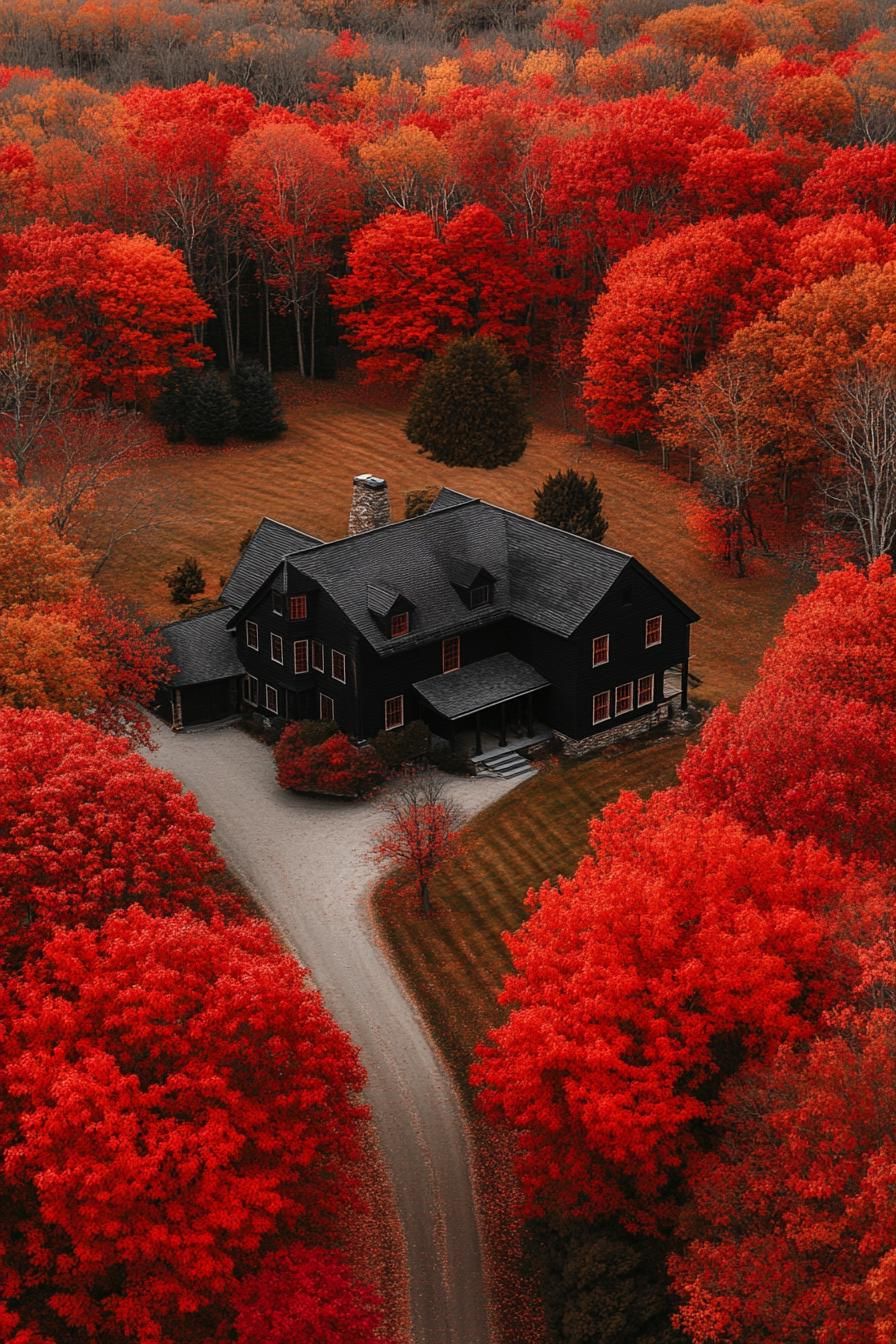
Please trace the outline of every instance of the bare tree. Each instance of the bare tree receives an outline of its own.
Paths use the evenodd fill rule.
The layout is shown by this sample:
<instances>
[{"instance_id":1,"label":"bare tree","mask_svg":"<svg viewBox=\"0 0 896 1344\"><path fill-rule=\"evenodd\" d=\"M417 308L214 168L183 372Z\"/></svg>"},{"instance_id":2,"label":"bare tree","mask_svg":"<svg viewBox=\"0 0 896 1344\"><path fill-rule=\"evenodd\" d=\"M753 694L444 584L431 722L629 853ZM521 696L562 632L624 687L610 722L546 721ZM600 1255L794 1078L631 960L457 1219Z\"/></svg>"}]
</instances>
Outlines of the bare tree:
<instances>
[{"instance_id":1,"label":"bare tree","mask_svg":"<svg viewBox=\"0 0 896 1344\"><path fill-rule=\"evenodd\" d=\"M30 482L33 464L49 434L73 405L77 386L62 352L53 341L38 337L27 323L11 314L4 323L4 343L0 355L0 451L12 460L18 482L23 485Z\"/></svg>"},{"instance_id":2,"label":"bare tree","mask_svg":"<svg viewBox=\"0 0 896 1344\"><path fill-rule=\"evenodd\" d=\"M896 375L890 370L858 361L839 381L836 407L829 425L819 432L829 454L829 468L823 489L828 512L834 521L860 537L863 554L868 561L892 551L896 542Z\"/></svg>"},{"instance_id":3,"label":"bare tree","mask_svg":"<svg viewBox=\"0 0 896 1344\"><path fill-rule=\"evenodd\" d=\"M435 872L450 858L459 856L463 851L460 830L464 818L455 802L447 796L443 779L431 768L405 770L386 807L388 819L374 840L373 855L379 861L397 867L397 884L413 881L420 904L421 913L428 915L432 909L430 885Z\"/></svg>"}]
</instances>

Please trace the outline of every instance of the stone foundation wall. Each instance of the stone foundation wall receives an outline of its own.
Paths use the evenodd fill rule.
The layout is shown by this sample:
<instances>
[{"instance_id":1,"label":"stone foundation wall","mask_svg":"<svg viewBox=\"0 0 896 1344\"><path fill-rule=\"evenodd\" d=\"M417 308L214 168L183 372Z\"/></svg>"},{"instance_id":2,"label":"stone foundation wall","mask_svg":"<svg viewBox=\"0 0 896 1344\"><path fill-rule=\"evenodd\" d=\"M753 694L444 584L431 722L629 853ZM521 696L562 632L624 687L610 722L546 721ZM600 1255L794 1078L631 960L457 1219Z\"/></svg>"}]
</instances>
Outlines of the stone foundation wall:
<instances>
[{"instance_id":1,"label":"stone foundation wall","mask_svg":"<svg viewBox=\"0 0 896 1344\"><path fill-rule=\"evenodd\" d=\"M672 706L667 702L659 705L650 713L627 722L595 733L588 737L578 740L571 739L557 731L556 736L561 745L562 755L574 758L583 757L611 744L639 736L669 721Z\"/></svg>"}]
</instances>

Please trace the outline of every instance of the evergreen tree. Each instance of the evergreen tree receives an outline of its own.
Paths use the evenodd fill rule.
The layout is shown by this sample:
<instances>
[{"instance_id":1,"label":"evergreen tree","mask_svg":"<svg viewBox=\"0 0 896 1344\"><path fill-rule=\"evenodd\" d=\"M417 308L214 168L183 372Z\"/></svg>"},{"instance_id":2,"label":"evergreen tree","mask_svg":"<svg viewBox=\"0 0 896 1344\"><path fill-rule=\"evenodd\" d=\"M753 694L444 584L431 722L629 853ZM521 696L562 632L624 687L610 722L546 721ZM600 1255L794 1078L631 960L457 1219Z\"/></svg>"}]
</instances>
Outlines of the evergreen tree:
<instances>
[{"instance_id":1,"label":"evergreen tree","mask_svg":"<svg viewBox=\"0 0 896 1344\"><path fill-rule=\"evenodd\" d=\"M186 425L187 432L197 443L208 445L222 444L237 429L237 406L227 387L217 372L212 368L207 368L198 375Z\"/></svg>"},{"instance_id":2,"label":"evergreen tree","mask_svg":"<svg viewBox=\"0 0 896 1344\"><path fill-rule=\"evenodd\" d=\"M200 373L197 369L180 367L170 370L163 380L160 393L153 405L153 415L164 426L168 442L175 443L183 442L188 435L193 416L193 410Z\"/></svg>"},{"instance_id":3,"label":"evergreen tree","mask_svg":"<svg viewBox=\"0 0 896 1344\"><path fill-rule=\"evenodd\" d=\"M186 557L176 568L164 577L174 603L181 604L190 603L193 597L205 591L206 584L202 569L195 557Z\"/></svg>"},{"instance_id":4,"label":"evergreen tree","mask_svg":"<svg viewBox=\"0 0 896 1344\"><path fill-rule=\"evenodd\" d=\"M463 337L452 343L425 368L413 395L406 428L408 438L434 459L447 464L493 468L513 462L522 456L532 427L519 377L501 347L490 338Z\"/></svg>"},{"instance_id":5,"label":"evergreen tree","mask_svg":"<svg viewBox=\"0 0 896 1344\"><path fill-rule=\"evenodd\" d=\"M257 360L240 359L231 380L231 390L237 406L237 425L239 433L249 440L260 441L272 439L284 432L286 424L283 418L280 400L269 373Z\"/></svg>"},{"instance_id":6,"label":"evergreen tree","mask_svg":"<svg viewBox=\"0 0 896 1344\"><path fill-rule=\"evenodd\" d=\"M596 542L601 542L609 525L602 512L603 497L593 474L589 479L572 469L549 475L535 495L534 517L540 522L554 526Z\"/></svg>"}]
</instances>

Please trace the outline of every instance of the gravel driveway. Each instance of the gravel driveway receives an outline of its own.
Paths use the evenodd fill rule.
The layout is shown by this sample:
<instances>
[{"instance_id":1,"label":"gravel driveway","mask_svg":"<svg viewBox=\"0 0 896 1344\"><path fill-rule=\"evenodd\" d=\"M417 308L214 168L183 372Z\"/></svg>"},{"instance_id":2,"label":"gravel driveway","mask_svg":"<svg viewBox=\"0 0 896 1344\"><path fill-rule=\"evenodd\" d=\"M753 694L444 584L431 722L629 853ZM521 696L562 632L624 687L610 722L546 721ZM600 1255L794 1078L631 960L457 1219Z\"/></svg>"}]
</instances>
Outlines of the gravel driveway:
<instances>
[{"instance_id":1,"label":"gravel driveway","mask_svg":"<svg viewBox=\"0 0 896 1344\"><path fill-rule=\"evenodd\" d=\"M333 1016L358 1044L369 1079L366 1091L406 1238L414 1344L489 1344L488 1311L466 1133L460 1107L444 1066L374 938L366 899L375 871L367 860L370 838L381 823L381 801L341 803L295 796L276 786L270 750L233 726L174 733L155 725L153 763L177 776L196 796L203 811L214 819L217 847L315 979ZM514 787L498 779L450 779L449 791L469 816Z\"/></svg>"}]
</instances>

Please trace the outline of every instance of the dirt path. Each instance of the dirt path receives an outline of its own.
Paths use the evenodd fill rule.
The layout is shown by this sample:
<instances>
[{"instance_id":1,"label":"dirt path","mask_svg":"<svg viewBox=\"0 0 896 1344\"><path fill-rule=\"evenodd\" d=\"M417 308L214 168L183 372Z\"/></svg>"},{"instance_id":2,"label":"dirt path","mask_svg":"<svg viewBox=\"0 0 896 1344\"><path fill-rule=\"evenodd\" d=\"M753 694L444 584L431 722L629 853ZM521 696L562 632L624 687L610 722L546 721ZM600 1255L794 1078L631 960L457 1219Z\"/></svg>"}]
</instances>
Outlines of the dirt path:
<instances>
[{"instance_id":1,"label":"dirt path","mask_svg":"<svg viewBox=\"0 0 896 1344\"><path fill-rule=\"evenodd\" d=\"M152 763L175 774L196 796L203 811L215 820L218 847L302 962L308 966L332 1014L359 1046L369 1078L366 1094L391 1180L407 1246L414 1344L489 1344L488 1311L466 1133L459 1104L444 1068L374 937L365 897L374 873L366 859L370 837L382 818L377 801L348 805L287 795L276 786L269 750L232 726L175 734L158 727ZM469 815L492 802L511 787L499 781L452 779L449 789Z\"/></svg>"}]
</instances>

